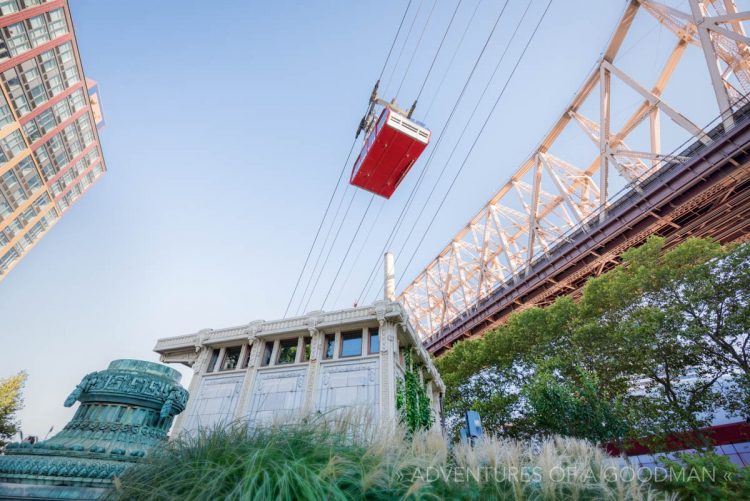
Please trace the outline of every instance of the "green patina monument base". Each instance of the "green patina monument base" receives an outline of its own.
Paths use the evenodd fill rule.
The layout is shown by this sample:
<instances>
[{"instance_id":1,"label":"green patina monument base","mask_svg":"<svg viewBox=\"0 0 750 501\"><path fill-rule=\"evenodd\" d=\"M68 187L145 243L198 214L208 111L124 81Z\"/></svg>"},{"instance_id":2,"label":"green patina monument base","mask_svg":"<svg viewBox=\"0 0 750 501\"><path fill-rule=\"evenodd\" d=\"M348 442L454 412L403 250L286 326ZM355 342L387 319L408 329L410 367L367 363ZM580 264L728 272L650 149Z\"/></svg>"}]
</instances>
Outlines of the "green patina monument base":
<instances>
[{"instance_id":1,"label":"green patina monument base","mask_svg":"<svg viewBox=\"0 0 750 501\"><path fill-rule=\"evenodd\" d=\"M0 483L0 499L5 500L25 500L58 501L66 500L73 501L87 501L100 499L106 495L108 489L104 488L65 486L51 486L28 484L20 484Z\"/></svg>"},{"instance_id":2,"label":"green patina monument base","mask_svg":"<svg viewBox=\"0 0 750 501\"><path fill-rule=\"evenodd\" d=\"M17 499L78 500L99 498L111 487L114 477L120 476L127 468L140 461L152 448L165 442L174 417L183 410L187 401L187 391L179 385L180 375L178 371L160 364L136 360L115 360L106 370L87 374L65 401L65 406L70 407L78 400L81 404L73 418L60 433L49 439L35 444L21 443L9 444L0 460L0 499Z\"/></svg>"}]
</instances>

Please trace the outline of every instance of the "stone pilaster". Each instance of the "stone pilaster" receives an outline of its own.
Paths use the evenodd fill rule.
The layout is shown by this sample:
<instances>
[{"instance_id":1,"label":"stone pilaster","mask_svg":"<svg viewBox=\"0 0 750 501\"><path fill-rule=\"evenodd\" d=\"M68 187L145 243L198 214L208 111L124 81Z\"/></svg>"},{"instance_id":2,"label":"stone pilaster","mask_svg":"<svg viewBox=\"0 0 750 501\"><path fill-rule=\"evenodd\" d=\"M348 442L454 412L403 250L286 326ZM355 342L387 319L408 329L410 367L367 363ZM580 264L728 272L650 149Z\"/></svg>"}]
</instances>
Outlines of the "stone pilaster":
<instances>
[{"instance_id":1,"label":"stone pilaster","mask_svg":"<svg viewBox=\"0 0 750 501\"><path fill-rule=\"evenodd\" d=\"M201 344L196 344L196 350L198 353L196 360L192 367L193 371L193 375L188 389L189 395L197 395L203 376L205 373L209 362L212 349ZM181 432L186 416L190 415L196 399L189 399L185 411L178 415L176 418L171 437L177 437Z\"/></svg>"},{"instance_id":2,"label":"stone pilaster","mask_svg":"<svg viewBox=\"0 0 750 501\"><path fill-rule=\"evenodd\" d=\"M380 347L380 369L379 373L380 381L380 419L383 424L391 424L395 423L396 417L396 405L395 400L396 396L395 373L395 353L397 353L397 325L384 319L379 318L380 326L379 330L381 338Z\"/></svg>"},{"instance_id":3,"label":"stone pilaster","mask_svg":"<svg viewBox=\"0 0 750 501\"><path fill-rule=\"evenodd\" d=\"M302 415L311 414L314 410L316 395L316 382L318 377L319 367L319 363L323 353L324 345L324 334L314 327L309 329L311 336L311 348L310 359L307 372L307 377L305 385L305 391L303 399L302 411Z\"/></svg>"},{"instance_id":4,"label":"stone pilaster","mask_svg":"<svg viewBox=\"0 0 750 501\"><path fill-rule=\"evenodd\" d=\"M249 348L246 348L251 350L246 371L240 391L239 398L235 410L234 419L241 419L246 418L245 412L249 396L255 381L258 367L260 363L261 352L263 344L262 342L256 342L256 337L262 328L262 323L257 323L249 326L247 331Z\"/></svg>"}]
</instances>

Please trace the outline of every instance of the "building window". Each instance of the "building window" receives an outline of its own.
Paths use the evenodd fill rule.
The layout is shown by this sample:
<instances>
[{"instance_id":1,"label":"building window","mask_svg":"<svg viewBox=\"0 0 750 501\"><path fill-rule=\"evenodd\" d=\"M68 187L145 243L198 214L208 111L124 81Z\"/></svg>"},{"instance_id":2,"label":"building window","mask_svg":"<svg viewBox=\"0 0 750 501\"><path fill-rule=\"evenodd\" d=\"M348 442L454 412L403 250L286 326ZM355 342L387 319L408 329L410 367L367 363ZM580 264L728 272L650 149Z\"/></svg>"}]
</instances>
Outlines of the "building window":
<instances>
[{"instance_id":1,"label":"building window","mask_svg":"<svg viewBox=\"0 0 750 501\"><path fill-rule=\"evenodd\" d=\"M210 359L209 364L206 371L207 372L209 373L214 371L219 354L219 350L213 348Z\"/></svg>"},{"instance_id":2,"label":"building window","mask_svg":"<svg viewBox=\"0 0 750 501\"><path fill-rule=\"evenodd\" d=\"M67 26L65 21L64 14L62 9L57 9L49 12L49 30L53 39L63 34L67 33Z\"/></svg>"},{"instance_id":3,"label":"building window","mask_svg":"<svg viewBox=\"0 0 750 501\"><path fill-rule=\"evenodd\" d=\"M247 345L245 349L245 351L243 359L240 367L241 369L245 369L248 367L252 350L252 346L251 345Z\"/></svg>"},{"instance_id":4,"label":"building window","mask_svg":"<svg viewBox=\"0 0 750 501\"><path fill-rule=\"evenodd\" d=\"M304 337L303 340L303 348L302 357L301 361L309 361L311 357L311 337Z\"/></svg>"},{"instance_id":5,"label":"building window","mask_svg":"<svg viewBox=\"0 0 750 501\"><path fill-rule=\"evenodd\" d=\"M37 222L34 226L31 227L26 236L26 238L33 242L44 230L43 226L41 222Z\"/></svg>"},{"instance_id":6,"label":"building window","mask_svg":"<svg viewBox=\"0 0 750 501\"><path fill-rule=\"evenodd\" d=\"M5 186L8 192L11 196L11 200L17 205L20 205L27 197L16 176L13 170L10 170L3 175L0 180Z\"/></svg>"},{"instance_id":7,"label":"building window","mask_svg":"<svg viewBox=\"0 0 750 501\"><path fill-rule=\"evenodd\" d=\"M5 270L18 258L19 254L15 249L12 249L6 253L0 260L0 270Z\"/></svg>"},{"instance_id":8,"label":"building window","mask_svg":"<svg viewBox=\"0 0 750 501\"><path fill-rule=\"evenodd\" d=\"M21 215L21 217L26 220L23 226L29 222L34 218L36 214L33 208L34 207L28 207Z\"/></svg>"},{"instance_id":9,"label":"building window","mask_svg":"<svg viewBox=\"0 0 750 501\"><path fill-rule=\"evenodd\" d=\"M298 338L294 338L280 341L277 359L276 364L290 364L295 362L298 348Z\"/></svg>"},{"instance_id":10,"label":"building window","mask_svg":"<svg viewBox=\"0 0 750 501\"><path fill-rule=\"evenodd\" d=\"M53 113L51 109L47 109L39 114L36 120L39 126L43 133L46 133L52 130L57 124Z\"/></svg>"},{"instance_id":11,"label":"building window","mask_svg":"<svg viewBox=\"0 0 750 501\"><path fill-rule=\"evenodd\" d=\"M16 156L26 148L26 145L22 135L17 129L2 140L2 146L4 151L9 158L12 158Z\"/></svg>"},{"instance_id":12,"label":"building window","mask_svg":"<svg viewBox=\"0 0 750 501\"><path fill-rule=\"evenodd\" d=\"M29 94L30 94L35 106L39 106L48 100L47 92L43 84L40 83L29 90Z\"/></svg>"},{"instance_id":13,"label":"building window","mask_svg":"<svg viewBox=\"0 0 750 501\"><path fill-rule=\"evenodd\" d=\"M0 15L5 15L20 11L19 10L17 0L4 0L0 2Z\"/></svg>"},{"instance_id":14,"label":"building window","mask_svg":"<svg viewBox=\"0 0 750 501\"><path fill-rule=\"evenodd\" d=\"M44 52L37 57L24 62L2 73L2 80L19 116L23 116L31 111L30 103L35 107L50 97L57 94L66 88L80 81L80 76L72 52L72 45L68 42L58 47ZM14 40L14 51L17 44L22 44L23 40ZM49 95L45 86L49 89ZM27 37L24 32L23 37Z\"/></svg>"},{"instance_id":15,"label":"building window","mask_svg":"<svg viewBox=\"0 0 750 501\"><path fill-rule=\"evenodd\" d=\"M50 40L46 24L44 18L44 14L30 18L28 21L30 28L28 32L31 43L32 46L36 47Z\"/></svg>"},{"instance_id":16,"label":"building window","mask_svg":"<svg viewBox=\"0 0 750 501\"><path fill-rule=\"evenodd\" d=\"M11 113L9 108L7 104L2 104L0 107L0 127L4 127L4 126L8 125L14 121Z\"/></svg>"},{"instance_id":17,"label":"building window","mask_svg":"<svg viewBox=\"0 0 750 501\"><path fill-rule=\"evenodd\" d=\"M376 328L368 329L369 335L369 353L372 354L378 353L380 349L379 340L379 330Z\"/></svg>"},{"instance_id":18,"label":"building window","mask_svg":"<svg viewBox=\"0 0 750 501\"><path fill-rule=\"evenodd\" d=\"M19 114L23 115L27 114L31 110L28 104L28 101L25 96L19 96L14 99L14 103Z\"/></svg>"},{"instance_id":19,"label":"building window","mask_svg":"<svg viewBox=\"0 0 750 501\"><path fill-rule=\"evenodd\" d=\"M1 194L0 195L0 220L1 220L9 215L13 212L12 208L5 197Z\"/></svg>"},{"instance_id":20,"label":"building window","mask_svg":"<svg viewBox=\"0 0 750 501\"><path fill-rule=\"evenodd\" d=\"M76 112L85 106L85 100L83 96L83 93L80 89L68 97L71 105Z\"/></svg>"},{"instance_id":21,"label":"building window","mask_svg":"<svg viewBox=\"0 0 750 501\"><path fill-rule=\"evenodd\" d=\"M362 353L362 331L345 332L341 334L341 348L340 357L349 357L360 356Z\"/></svg>"},{"instance_id":22,"label":"building window","mask_svg":"<svg viewBox=\"0 0 750 501\"><path fill-rule=\"evenodd\" d=\"M226 348L224 358L221 367L221 371L227 371L236 369L238 365L241 351L241 346L235 346L237 347Z\"/></svg>"},{"instance_id":23,"label":"building window","mask_svg":"<svg viewBox=\"0 0 750 501\"><path fill-rule=\"evenodd\" d=\"M263 356L261 362L261 366L267 366L270 364L273 347L273 342L265 342L264 345L264 349Z\"/></svg>"},{"instance_id":24,"label":"building window","mask_svg":"<svg viewBox=\"0 0 750 501\"><path fill-rule=\"evenodd\" d=\"M334 355L335 343L335 334L327 334L325 337L325 346L324 359L333 359Z\"/></svg>"},{"instance_id":25,"label":"building window","mask_svg":"<svg viewBox=\"0 0 750 501\"><path fill-rule=\"evenodd\" d=\"M21 22L8 26L5 30L7 45L12 57L14 57L31 49L23 22Z\"/></svg>"},{"instance_id":26,"label":"building window","mask_svg":"<svg viewBox=\"0 0 750 501\"><path fill-rule=\"evenodd\" d=\"M30 142L34 142L41 137L41 133L38 128L35 121L31 120L24 125L23 126L24 131L26 134Z\"/></svg>"}]
</instances>

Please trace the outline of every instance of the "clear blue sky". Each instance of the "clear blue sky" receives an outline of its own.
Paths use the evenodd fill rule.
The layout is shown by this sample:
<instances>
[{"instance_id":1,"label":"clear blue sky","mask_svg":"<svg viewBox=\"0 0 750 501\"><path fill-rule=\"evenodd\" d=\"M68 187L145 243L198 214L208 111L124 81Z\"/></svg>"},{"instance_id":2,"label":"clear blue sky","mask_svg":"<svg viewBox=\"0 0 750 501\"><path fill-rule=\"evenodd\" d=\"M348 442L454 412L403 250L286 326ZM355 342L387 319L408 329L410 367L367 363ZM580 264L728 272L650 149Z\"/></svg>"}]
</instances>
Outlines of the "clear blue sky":
<instances>
[{"instance_id":1,"label":"clear blue sky","mask_svg":"<svg viewBox=\"0 0 750 501\"><path fill-rule=\"evenodd\" d=\"M59 430L73 412L61 403L85 373L103 368L114 358L158 359L151 350L157 338L282 316L294 284L407 1L294 1L260 2L130 1L70 0L86 74L98 81L107 125L101 134L108 172L0 285L1 377L27 369L26 408L21 414L25 434L44 434L51 424ZM515 170L557 118L602 51L626 3L622 1L556 0L430 233L408 270L396 266L406 285ZM415 115L437 131L442 127L501 6L500 0L485 0L439 95L434 92L477 0L464 1ZM415 170L384 208L376 225L371 222L383 203L376 199L364 227L373 231L366 244L361 233L325 308L351 306L380 252L383 242L417 177ZM485 57L417 198L417 207L423 203L526 3L512 0ZM674 37L641 12L625 47L636 44L622 62L651 86L653 72L674 43ZM439 1L399 96L404 107L415 97L455 4ZM318 309L370 196L359 192L343 232L308 310ZM712 101L694 97L708 85L700 81L667 95L680 110L691 103L695 122L702 124L715 115ZM547 1L537 0L489 91L493 101ZM388 92L396 89L432 2L425 0ZM455 158L461 160L490 106L486 98ZM431 215L460 162L454 159L426 212ZM682 74L704 63L693 47ZM638 99L632 95L613 107L616 114ZM413 236L404 253L411 255L417 238ZM414 234L420 234L427 221L418 221ZM400 247L407 232L402 232L394 247ZM417 213L411 212L406 226L410 228ZM363 248L355 267L351 260ZM429 117L423 115L434 98ZM353 267L348 283L340 285Z\"/></svg>"}]
</instances>

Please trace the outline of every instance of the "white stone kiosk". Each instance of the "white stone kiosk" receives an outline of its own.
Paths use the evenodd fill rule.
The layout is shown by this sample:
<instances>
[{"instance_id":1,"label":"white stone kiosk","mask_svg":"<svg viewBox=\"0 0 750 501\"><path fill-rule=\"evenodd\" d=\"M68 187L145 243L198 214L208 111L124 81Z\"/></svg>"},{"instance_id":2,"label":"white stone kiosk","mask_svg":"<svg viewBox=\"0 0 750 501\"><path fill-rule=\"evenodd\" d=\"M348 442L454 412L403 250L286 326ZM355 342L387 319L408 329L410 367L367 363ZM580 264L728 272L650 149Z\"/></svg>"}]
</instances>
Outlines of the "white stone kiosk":
<instances>
[{"instance_id":1,"label":"white stone kiosk","mask_svg":"<svg viewBox=\"0 0 750 501\"><path fill-rule=\"evenodd\" d=\"M441 424L441 406L444 384L412 327L402 306L395 301L383 300L368 306L329 312L313 312L304 316L273 321L253 321L246 325L215 330L205 329L189 335L160 339L155 348L164 363L180 363L193 367L194 375L189 387L190 396L186 409L176 420L174 434L244 419L251 425L312 413L351 409L364 410L380 422L391 423L396 421L396 379L404 377L404 353L411 348L415 360L422 364L422 379L433 410L434 428Z\"/></svg>"}]
</instances>

